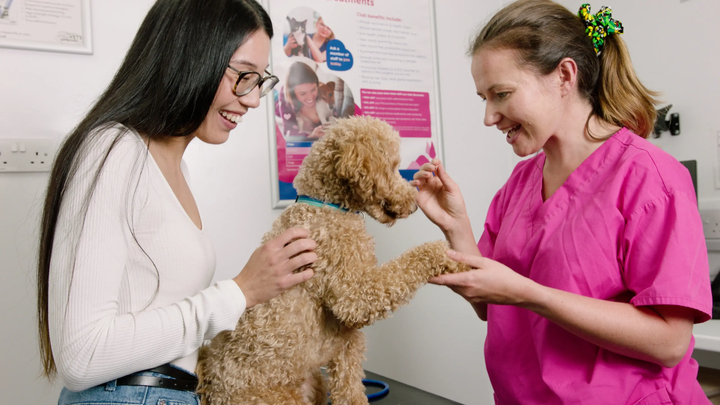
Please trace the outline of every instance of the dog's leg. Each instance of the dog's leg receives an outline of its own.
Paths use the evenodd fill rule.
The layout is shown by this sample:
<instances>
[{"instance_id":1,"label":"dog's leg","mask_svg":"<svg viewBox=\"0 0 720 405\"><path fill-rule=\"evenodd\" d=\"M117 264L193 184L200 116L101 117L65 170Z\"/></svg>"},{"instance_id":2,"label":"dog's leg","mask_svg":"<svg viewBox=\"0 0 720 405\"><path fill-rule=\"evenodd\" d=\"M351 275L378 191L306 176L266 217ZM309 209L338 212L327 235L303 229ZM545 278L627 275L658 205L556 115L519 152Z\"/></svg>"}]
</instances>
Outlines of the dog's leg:
<instances>
[{"instance_id":1,"label":"dog's leg","mask_svg":"<svg viewBox=\"0 0 720 405\"><path fill-rule=\"evenodd\" d=\"M325 381L320 371L318 370L315 372L313 372L312 379L312 389L313 391L312 396L314 405L327 405L328 401L328 392Z\"/></svg>"},{"instance_id":2,"label":"dog's leg","mask_svg":"<svg viewBox=\"0 0 720 405\"><path fill-rule=\"evenodd\" d=\"M365 375L361 365L365 359L365 336L361 331L352 329L343 334L344 344L339 350L338 354L330 363L328 367L329 381L329 386L333 405L364 405L369 404L362 381Z\"/></svg>"},{"instance_id":3,"label":"dog's leg","mask_svg":"<svg viewBox=\"0 0 720 405\"><path fill-rule=\"evenodd\" d=\"M240 395L232 395L231 398L227 398L226 402L222 402L223 405L238 405L242 404L263 405L316 405L311 402L309 403L306 395L303 391L302 387L295 388L285 387L255 387L246 390Z\"/></svg>"},{"instance_id":4,"label":"dog's leg","mask_svg":"<svg viewBox=\"0 0 720 405\"><path fill-rule=\"evenodd\" d=\"M397 258L378 267L374 262L374 256L366 255L373 258L371 263L369 258L364 264L357 261L338 266L335 271L344 274L338 274L329 283L328 306L339 320L346 326L352 328L360 328L371 324L377 320L386 318L399 307L409 302L417 290L426 283L429 278L444 273L453 273L470 270L468 266L454 261L447 257L446 251L449 247L445 240L425 243L407 251Z\"/></svg>"}]
</instances>

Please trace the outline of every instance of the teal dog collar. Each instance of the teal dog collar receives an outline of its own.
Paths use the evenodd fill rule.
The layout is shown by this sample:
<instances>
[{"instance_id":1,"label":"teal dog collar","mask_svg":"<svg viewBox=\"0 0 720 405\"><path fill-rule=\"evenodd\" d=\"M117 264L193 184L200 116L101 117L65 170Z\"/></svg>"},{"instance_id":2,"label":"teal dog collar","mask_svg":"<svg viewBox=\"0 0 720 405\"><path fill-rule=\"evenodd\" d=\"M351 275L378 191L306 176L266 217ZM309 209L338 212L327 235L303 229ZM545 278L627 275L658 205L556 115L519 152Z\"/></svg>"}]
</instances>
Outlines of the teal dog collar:
<instances>
[{"instance_id":1,"label":"teal dog collar","mask_svg":"<svg viewBox=\"0 0 720 405\"><path fill-rule=\"evenodd\" d=\"M340 206L336 204L323 201L303 195L301 196L297 196L295 203L303 203L319 207L328 207L339 210L343 211L348 212L349 210Z\"/></svg>"}]
</instances>

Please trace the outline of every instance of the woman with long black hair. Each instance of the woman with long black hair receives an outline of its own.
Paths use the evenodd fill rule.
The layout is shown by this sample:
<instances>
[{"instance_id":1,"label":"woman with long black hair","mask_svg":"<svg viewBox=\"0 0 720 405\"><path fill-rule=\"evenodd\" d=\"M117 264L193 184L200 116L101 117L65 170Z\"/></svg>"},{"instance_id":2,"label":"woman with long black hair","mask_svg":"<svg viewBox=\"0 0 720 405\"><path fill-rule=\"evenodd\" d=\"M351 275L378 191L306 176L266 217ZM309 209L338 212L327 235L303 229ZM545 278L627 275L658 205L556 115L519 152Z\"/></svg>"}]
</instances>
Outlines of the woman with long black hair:
<instances>
[{"instance_id":1,"label":"woman with long black hair","mask_svg":"<svg viewBox=\"0 0 720 405\"><path fill-rule=\"evenodd\" d=\"M267 71L272 26L268 15L255 0L158 0L149 11L113 81L81 122L68 136L59 151L50 178L42 218L38 270L38 311L41 355L46 376L58 374L64 385L59 404L83 402L158 404L163 400L174 403L197 403L195 365L201 344L221 331L233 329L245 309L269 299L312 276L312 270L294 271L315 261L314 244L304 229L291 229L257 249L237 277L210 285L215 268L215 255L188 184L183 152L194 137L211 144L223 144L244 116L278 81Z\"/></svg>"}]
</instances>

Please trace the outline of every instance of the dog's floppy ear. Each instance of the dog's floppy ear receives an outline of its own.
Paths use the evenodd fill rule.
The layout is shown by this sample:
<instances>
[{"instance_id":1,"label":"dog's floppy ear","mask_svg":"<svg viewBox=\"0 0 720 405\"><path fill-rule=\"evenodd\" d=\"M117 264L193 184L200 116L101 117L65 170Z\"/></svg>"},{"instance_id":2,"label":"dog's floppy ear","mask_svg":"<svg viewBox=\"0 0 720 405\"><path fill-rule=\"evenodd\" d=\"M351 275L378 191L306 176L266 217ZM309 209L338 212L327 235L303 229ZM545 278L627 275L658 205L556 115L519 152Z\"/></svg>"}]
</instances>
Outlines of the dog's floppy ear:
<instances>
[{"instance_id":1,"label":"dog's floppy ear","mask_svg":"<svg viewBox=\"0 0 720 405\"><path fill-rule=\"evenodd\" d=\"M335 82L331 81L326 84L330 89L332 91L336 90L335 89Z\"/></svg>"},{"instance_id":2,"label":"dog's floppy ear","mask_svg":"<svg viewBox=\"0 0 720 405\"><path fill-rule=\"evenodd\" d=\"M336 155L334 164L336 173L339 179L346 180L355 188L362 178L367 178L369 171L371 162L368 162L371 151L366 143L362 142L361 136L354 140L348 139L340 139L336 140L336 147L338 151Z\"/></svg>"}]
</instances>

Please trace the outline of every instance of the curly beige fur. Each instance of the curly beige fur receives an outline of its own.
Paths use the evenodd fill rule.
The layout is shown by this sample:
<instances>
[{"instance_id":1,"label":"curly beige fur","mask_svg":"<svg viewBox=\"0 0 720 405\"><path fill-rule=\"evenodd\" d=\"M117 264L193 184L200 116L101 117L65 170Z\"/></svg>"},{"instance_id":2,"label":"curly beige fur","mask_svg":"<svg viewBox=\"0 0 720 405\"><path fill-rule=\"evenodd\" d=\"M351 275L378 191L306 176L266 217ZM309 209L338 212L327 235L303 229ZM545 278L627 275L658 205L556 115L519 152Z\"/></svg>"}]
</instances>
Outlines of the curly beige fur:
<instances>
[{"instance_id":1,"label":"curly beige fur","mask_svg":"<svg viewBox=\"0 0 720 405\"><path fill-rule=\"evenodd\" d=\"M240 404L268 405L285 404L326 404L328 389L333 405L368 404L362 383L365 340L360 328L387 317L400 306L406 304L418 289L433 275L467 270L466 266L451 260L445 254L448 245L443 241L430 242L411 249L393 260L378 267L373 238L366 232L362 211L382 223L392 225L396 219L407 217L416 210L415 189L398 173L400 137L386 122L368 117L352 117L338 120L312 148L294 181L297 193L340 205L349 211L298 203L289 207L276 219L271 230L263 237L263 243L291 227L303 227L310 230L310 237L316 241L318 259L312 266L316 274L308 281L292 288L270 301L247 310L234 331L222 332L201 351L198 373L201 382L198 390L205 404L219 405ZM321 375L320 366L327 366L327 382Z\"/></svg>"}]
</instances>

